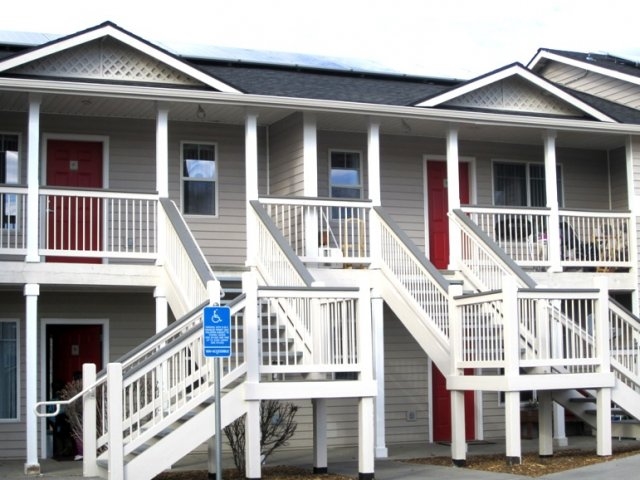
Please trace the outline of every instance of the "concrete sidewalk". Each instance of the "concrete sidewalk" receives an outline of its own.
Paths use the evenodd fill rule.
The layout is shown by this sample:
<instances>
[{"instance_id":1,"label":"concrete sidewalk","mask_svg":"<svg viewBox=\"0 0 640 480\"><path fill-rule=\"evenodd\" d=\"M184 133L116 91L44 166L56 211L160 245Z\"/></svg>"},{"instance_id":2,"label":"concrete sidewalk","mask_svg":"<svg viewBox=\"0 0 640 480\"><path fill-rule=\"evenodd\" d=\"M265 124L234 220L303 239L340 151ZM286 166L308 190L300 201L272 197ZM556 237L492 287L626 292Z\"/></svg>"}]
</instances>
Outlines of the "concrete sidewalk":
<instances>
[{"instance_id":1,"label":"concrete sidewalk","mask_svg":"<svg viewBox=\"0 0 640 480\"><path fill-rule=\"evenodd\" d=\"M508 479L529 479L532 477L479 471L470 469L405 463L403 459L433 456L450 456L449 446L438 444L410 444L389 446L389 458L376 460L375 471L375 478L381 480L423 480L427 478L471 480ZM582 468L553 474L538 478L558 480L587 479L592 480L610 480L614 478L636 478L640 469L640 454ZM340 473L356 478L358 474L357 449L353 447L331 449L328 453L330 473ZM82 462L43 460L41 464L41 478L82 478ZM291 450L274 453L269 459L268 465L289 465L312 469L312 452L305 450ZM173 467L177 470L203 470L207 468L207 456L205 452L193 452ZM23 474L23 461L0 461L0 479L34 479ZM468 456L497 453L504 454L504 442L474 442L469 445ZM595 450L596 440L592 437L570 437L567 449ZM614 447L640 447L640 441L613 439ZM522 452L537 452L537 440L522 440ZM233 466L231 458L224 454L223 459L224 469Z\"/></svg>"}]
</instances>

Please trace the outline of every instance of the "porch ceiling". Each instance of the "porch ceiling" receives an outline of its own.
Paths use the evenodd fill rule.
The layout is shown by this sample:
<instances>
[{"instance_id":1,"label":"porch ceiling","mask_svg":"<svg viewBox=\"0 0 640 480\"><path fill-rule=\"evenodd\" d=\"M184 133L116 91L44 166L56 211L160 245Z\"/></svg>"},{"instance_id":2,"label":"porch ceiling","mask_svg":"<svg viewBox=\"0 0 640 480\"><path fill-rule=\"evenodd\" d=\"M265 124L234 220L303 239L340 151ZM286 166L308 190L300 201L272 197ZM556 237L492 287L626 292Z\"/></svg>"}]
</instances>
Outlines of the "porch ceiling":
<instances>
[{"instance_id":1,"label":"porch ceiling","mask_svg":"<svg viewBox=\"0 0 640 480\"><path fill-rule=\"evenodd\" d=\"M431 118L405 117L387 114L378 117L383 135L418 136L444 139L450 126L454 126L458 129L460 141L475 141L532 145L542 145L542 135L546 127L531 125L502 125L495 122L465 121ZM149 99L123 98L80 94L47 94L42 97L41 114L115 118L152 119L156 117L157 102ZM178 121L243 125L248 107L242 105L194 100L162 102L169 108L171 121ZM624 146L625 136L618 133L598 133L557 129L557 146L590 149L608 149ZM323 111L316 113L318 129L327 130L366 133L370 115L365 113L351 113ZM270 125L301 109L292 107L252 106L251 111L258 114L259 125ZM0 111L27 113L28 95L22 92L0 91ZM204 111L204 116L198 114L199 105Z\"/></svg>"}]
</instances>

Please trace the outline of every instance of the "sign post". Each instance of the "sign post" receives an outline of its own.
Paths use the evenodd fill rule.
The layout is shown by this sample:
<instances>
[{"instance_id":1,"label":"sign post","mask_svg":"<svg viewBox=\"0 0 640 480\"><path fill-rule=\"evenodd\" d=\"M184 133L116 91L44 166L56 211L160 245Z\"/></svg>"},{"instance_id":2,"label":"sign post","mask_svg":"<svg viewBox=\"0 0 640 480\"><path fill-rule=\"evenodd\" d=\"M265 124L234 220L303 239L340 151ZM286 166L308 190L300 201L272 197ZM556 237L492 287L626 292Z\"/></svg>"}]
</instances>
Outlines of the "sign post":
<instances>
[{"instance_id":1,"label":"sign post","mask_svg":"<svg viewBox=\"0 0 640 480\"><path fill-rule=\"evenodd\" d=\"M215 395L215 419L216 467L216 479L222 480L221 450L222 446L221 431L221 427L220 358L227 358L231 356L231 331L230 308L226 306L210 306L203 309L203 353L205 357L214 357Z\"/></svg>"}]
</instances>

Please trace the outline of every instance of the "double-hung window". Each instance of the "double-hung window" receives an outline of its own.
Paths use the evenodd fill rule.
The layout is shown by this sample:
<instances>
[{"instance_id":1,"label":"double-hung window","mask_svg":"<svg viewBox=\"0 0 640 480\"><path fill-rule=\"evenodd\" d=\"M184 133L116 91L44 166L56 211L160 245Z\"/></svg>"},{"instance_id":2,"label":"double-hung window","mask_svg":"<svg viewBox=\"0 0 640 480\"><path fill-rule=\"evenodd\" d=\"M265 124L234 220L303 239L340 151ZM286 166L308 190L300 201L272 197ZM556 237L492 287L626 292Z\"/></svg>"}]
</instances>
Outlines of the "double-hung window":
<instances>
[{"instance_id":1,"label":"double-hung window","mask_svg":"<svg viewBox=\"0 0 640 480\"><path fill-rule=\"evenodd\" d=\"M356 151L331 150L329 154L330 160L330 169L329 173L330 189L330 196L333 198L356 199L361 199L363 191L362 178L362 168L361 153ZM340 210L334 208L331 215L335 218L340 215Z\"/></svg>"},{"instance_id":2,"label":"double-hung window","mask_svg":"<svg viewBox=\"0 0 640 480\"><path fill-rule=\"evenodd\" d=\"M197 215L217 215L217 204L218 172L216 145L199 143L183 142L182 147L182 203L183 213Z\"/></svg>"},{"instance_id":3,"label":"double-hung window","mask_svg":"<svg viewBox=\"0 0 640 480\"><path fill-rule=\"evenodd\" d=\"M19 180L19 156L18 149L19 139L17 135L11 134L0 134L0 185L18 184ZM2 229L17 229L18 209L17 195L9 192L0 192L0 218Z\"/></svg>"},{"instance_id":4,"label":"double-hung window","mask_svg":"<svg viewBox=\"0 0 640 480\"><path fill-rule=\"evenodd\" d=\"M546 206L545 167L540 163L524 163L494 162L493 169L494 205L503 206L542 207ZM556 169L558 202L561 207L563 203L561 167L557 164Z\"/></svg>"},{"instance_id":5,"label":"double-hung window","mask_svg":"<svg viewBox=\"0 0 640 480\"><path fill-rule=\"evenodd\" d=\"M16 320L4 320L0 319L0 421L14 421L18 419L18 323Z\"/></svg>"}]
</instances>

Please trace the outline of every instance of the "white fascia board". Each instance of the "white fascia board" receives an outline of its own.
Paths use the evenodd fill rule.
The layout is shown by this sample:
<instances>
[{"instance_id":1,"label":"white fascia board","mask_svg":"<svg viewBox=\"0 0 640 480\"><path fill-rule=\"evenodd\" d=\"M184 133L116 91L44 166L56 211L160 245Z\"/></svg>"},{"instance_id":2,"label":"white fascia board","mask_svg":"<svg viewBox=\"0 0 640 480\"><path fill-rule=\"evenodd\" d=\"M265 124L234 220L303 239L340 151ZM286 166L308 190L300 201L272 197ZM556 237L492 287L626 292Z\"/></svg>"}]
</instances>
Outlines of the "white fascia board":
<instances>
[{"instance_id":1,"label":"white fascia board","mask_svg":"<svg viewBox=\"0 0 640 480\"><path fill-rule=\"evenodd\" d=\"M464 85L422 102L415 105L417 107L434 107L441 104L491 84L513 75L519 67L515 66L511 67L481 78L475 81L472 81Z\"/></svg>"},{"instance_id":2,"label":"white fascia board","mask_svg":"<svg viewBox=\"0 0 640 480\"><path fill-rule=\"evenodd\" d=\"M439 121L470 123L482 125L532 127L560 130L636 135L640 135L640 125L609 122L603 123L580 119L573 119L458 110L427 109L410 106L386 105L298 98L248 94L225 94L220 92L185 90L162 87L101 84L100 85L69 81L65 82L37 79L0 78L0 88L8 91L79 95L93 95L108 98L127 98L165 102L210 102L222 105L263 108L277 108L288 109L292 111L305 110L320 112L354 114L370 116Z\"/></svg>"},{"instance_id":3,"label":"white fascia board","mask_svg":"<svg viewBox=\"0 0 640 480\"><path fill-rule=\"evenodd\" d=\"M570 58L550 52L545 51L541 51L531 60L527 66L528 69L533 71L537 65L539 63L543 60L550 60L566 64L572 66L590 71L637 85L640 85L640 77L638 77L613 70L586 62Z\"/></svg>"},{"instance_id":4,"label":"white fascia board","mask_svg":"<svg viewBox=\"0 0 640 480\"><path fill-rule=\"evenodd\" d=\"M496 73L480 79L476 82L471 83L416 105L418 107L434 107L473 91L515 75L519 76L568 103L576 108L597 119L606 122L615 122L613 119L576 98L526 69L518 65L514 65Z\"/></svg>"},{"instance_id":5,"label":"white fascia board","mask_svg":"<svg viewBox=\"0 0 640 480\"><path fill-rule=\"evenodd\" d=\"M137 39L111 26L107 25L101 28L83 33L52 44L0 62L0 73L45 57L86 43L106 36L110 36L141 52L146 54L217 90L227 93L241 93L240 91L204 73L165 53L153 46Z\"/></svg>"}]
</instances>

